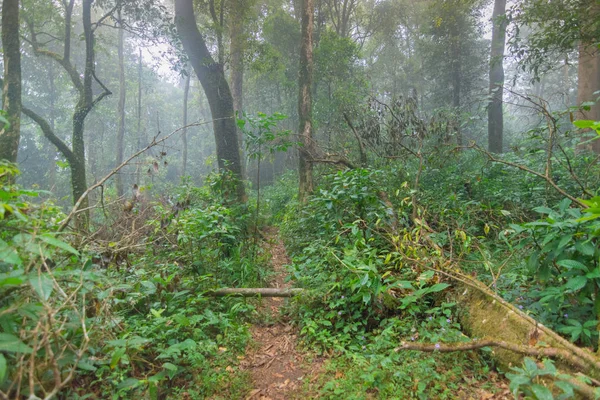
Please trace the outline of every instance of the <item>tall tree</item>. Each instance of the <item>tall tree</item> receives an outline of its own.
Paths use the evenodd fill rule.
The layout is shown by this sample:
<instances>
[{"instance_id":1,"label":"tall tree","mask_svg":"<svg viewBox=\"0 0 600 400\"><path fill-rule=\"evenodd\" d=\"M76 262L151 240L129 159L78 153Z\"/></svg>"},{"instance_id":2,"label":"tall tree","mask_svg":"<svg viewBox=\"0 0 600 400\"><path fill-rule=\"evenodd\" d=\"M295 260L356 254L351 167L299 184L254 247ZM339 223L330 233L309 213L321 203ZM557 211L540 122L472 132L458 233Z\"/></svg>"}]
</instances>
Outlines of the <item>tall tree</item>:
<instances>
[{"instance_id":1,"label":"tall tree","mask_svg":"<svg viewBox=\"0 0 600 400\"><path fill-rule=\"evenodd\" d=\"M328 0L327 5L331 21L338 36L346 38L350 36L351 30L351 15L355 12L358 5L358 0Z\"/></svg>"},{"instance_id":2,"label":"tall tree","mask_svg":"<svg viewBox=\"0 0 600 400\"><path fill-rule=\"evenodd\" d=\"M232 0L231 9L230 36L230 78L234 112L238 113L241 117L243 110L243 85L244 63L243 61L245 36L243 27L244 21L244 10L246 9L244 0ZM237 133L241 156L242 176L245 176L245 158L243 148L243 133L239 128Z\"/></svg>"},{"instance_id":3,"label":"tall tree","mask_svg":"<svg viewBox=\"0 0 600 400\"><path fill-rule=\"evenodd\" d=\"M122 24L121 11L119 8L118 13L119 28L118 31L118 46L119 80L119 86L118 115L117 144L116 142L116 166L119 166L123 162L125 127L125 113L126 91L124 57L124 30ZM124 192L122 175L118 173L115 180L118 197L123 196Z\"/></svg>"},{"instance_id":4,"label":"tall tree","mask_svg":"<svg viewBox=\"0 0 600 400\"><path fill-rule=\"evenodd\" d=\"M580 119L600 120L600 101L595 101L600 98L599 90L600 92L600 51L597 45L598 39L598 21L600 17L600 3L597 1L584 2L585 6L580 9L580 15L592 22L590 24L586 24L581 27L581 39L579 43L578 50L579 54L578 59L578 86L577 103L580 105L585 102L597 102L590 107L589 111L582 110L579 117ZM600 154L600 140L594 140L588 146L595 154Z\"/></svg>"},{"instance_id":5,"label":"tall tree","mask_svg":"<svg viewBox=\"0 0 600 400\"><path fill-rule=\"evenodd\" d=\"M183 157L182 162L182 176L186 176L188 152L187 128L188 120L188 102L190 86L191 71L187 71L184 84L183 110L183 126L184 126L182 134L182 147L183 145L182 154Z\"/></svg>"},{"instance_id":6,"label":"tall tree","mask_svg":"<svg viewBox=\"0 0 600 400\"><path fill-rule=\"evenodd\" d=\"M175 21L178 33L184 49L195 72L205 92L211 111L219 169L231 171L237 180L236 191L237 197L240 202L244 202L246 197L242 179L240 153L236 133L236 124L234 118L233 101L230 89L225 77L223 62L215 62L208 49L204 38L197 28L192 0L175 0Z\"/></svg>"},{"instance_id":7,"label":"tall tree","mask_svg":"<svg viewBox=\"0 0 600 400\"><path fill-rule=\"evenodd\" d=\"M299 134L302 145L299 150L299 199L301 203L305 203L308 197L313 191L313 167L311 153L311 149L314 147L312 135L313 128L312 123L312 86L313 64L313 36L314 14L314 0L304 0L302 5L301 24L301 49L300 54L298 110L299 122Z\"/></svg>"},{"instance_id":8,"label":"tall tree","mask_svg":"<svg viewBox=\"0 0 600 400\"><path fill-rule=\"evenodd\" d=\"M3 159L16 163L20 137L21 92L21 62L19 32L19 0L3 0L2 7L2 21L1 35L4 54L4 76L2 98L2 105L9 123L0 130L0 160Z\"/></svg>"},{"instance_id":9,"label":"tall tree","mask_svg":"<svg viewBox=\"0 0 600 400\"><path fill-rule=\"evenodd\" d=\"M537 0L530 0L517 3L513 12L513 19L517 24L529 26L528 34L524 37L517 34L511 38L512 53L519 56L521 64L528 67L536 79L541 80L545 85L543 72L556 68L556 60L562 60L564 54L577 49L578 53L578 69L577 102L580 106L583 102L597 101L598 95L593 94L600 90L600 52L596 45L600 36L600 25L598 21L600 17L600 3L596 0L581 0L577 1L559 0L550 2ZM600 102L597 102L589 111L583 110L579 113L578 118L600 120ZM600 155L600 140L584 145Z\"/></svg>"},{"instance_id":10,"label":"tall tree","mask_svg":"<svg viewBox=\"0 0 600 400\"><path fill-rule=\"evenodd\" d=\"M62 2L64 9L64 28L63 51L62 55L45 48L38 42L36 29L33 18L27 20L30 36L28 40L36 55L48 58L59 64L67 74L77 92L78 97L72 117L71 147L57 136L51 126L46 119L31 109L22 106L23 113L37 123L45 136L61 153L68 161L71 173L71 180L73 201L76 205L87 188L84 136L85 120L92 109L105 97L112 93L97 78L95 74L94 45L94 31L98 24L93 27L91 20L91 6L94 0L83 0L82 9L82 20L85 49L84 71L82 76L71 61L71 23L73 12L74 0ZM77 215L76 224L79 229L87 229L89 220L88 206L89 202L86 196L78 205L80 209L87 210ZM99 95L94 96L92 84L94 79L101 86L102 91Z\"/></svg>"},{"instance_id":11,"label":"tall tree","mask_svg":"<svg viewBox=\"0 0 600 400\"><path fill-rule=\"evenodd\" d=\"M490 152L498 153L502 153L503 149L503 95L504 73L503 62L505 45L506 21L506 0L495 0L493 14L492 18L493 26L492 38L490 52L489 87L490 102L488 106L488 147Z\"/></svg>"}]
</instances>

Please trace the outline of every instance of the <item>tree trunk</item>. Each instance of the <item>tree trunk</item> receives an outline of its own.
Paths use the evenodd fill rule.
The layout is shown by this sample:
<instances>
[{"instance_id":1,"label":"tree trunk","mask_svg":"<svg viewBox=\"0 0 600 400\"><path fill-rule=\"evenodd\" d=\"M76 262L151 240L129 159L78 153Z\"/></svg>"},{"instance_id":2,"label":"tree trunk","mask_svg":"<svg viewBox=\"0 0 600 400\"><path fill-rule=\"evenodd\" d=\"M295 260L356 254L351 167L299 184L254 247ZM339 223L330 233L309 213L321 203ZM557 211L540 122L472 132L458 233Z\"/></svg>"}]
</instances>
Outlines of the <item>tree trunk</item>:
<instances>
[{"instance_id":1,"label":"tree trunk","mask_svg":"<svg viewBox=\"0 0 600 400\"><path fill-rule=\"evenodd\" d=\"M583 43L579 47L578 84L577 104L580 105L584 102L595 101L599 95L594 95L594 92L600 90L600 52L594 45ZM577 119L600 120L600 101L591 107L589 111L581 110ZM595 140L582 146L596 154L600 154L600 140ZM585 136L582 141L589 141L589 137Z\"/></svg>"},{"instance_id":2,"label":"tree trunk","mask_svg":"<svg viewBox=\"0 0 600 400\"><path fill-rule=\"evenodd\" d=\"M506 7L506 0L495 0L493 15L493 29L490 56L489 85L489 92L491 100L488 106L488 148L491 153L503 153L503 89L504 77L503 62L505 43L506 19L505 9Z\"/></svg>"},{"instance_id":3,"label":"tree trunk","mask_svg":"<svg viewBox=\"0 0 600 400\"><path fill-rule=\"evenodd\" d=\"M68 161L70 167L73 198L74 204L78 204L81 211L76 217L76 228L83 230L87 230L89 218L88 201L87 196L79 203L79 199L87 189L85 152L84 137L85 119L94 106L111 93L96 77L96 80L104 91L94 98L92 87L95 72L94 53L94 39L91 21L91 6L94 0L84 0L82 6L82 18L85 43L85 67L82 79L79 73L69 60L70 36L65 36L64 41L65 52L63 56L46 49L40 49L40 45L36 38L36 35L32 20L28 21L31 36L30 41L36 55L43 55L59 63L63 68L70 78L79 95L72 119L72 127L71 148L55 134L50 124L42 117L26 107L22 107L22 112L37 123L46 137L52 142ZM73 4L71 0L69 4L65 3L65 21L70 21ZM65 33L70 32L70 26L65 26Z\"/></svg>"},{"instance_id":4,"label":"tree trunk","mask_svg":"<svg viewBox=\"0 0 600 400\"><path fill-rule=\"evenodd\" d=\"M50 108L50 126L53 132L55 128L56 112L56 95L55 74L54 65L50 64L48 68L49 96ZM44 151L47 152L49 158L47 179L48 178L47 186L48 190L53 191L56 184L56 150L49 141L45 141L44 147Z\"/></svg>"},{"instance_id":5,"label":"tree trunk","mask_svg":"<svg viewBox=\"0 0 600 400\"><path fill-rule=\"evenodd\" d=\"M311 157L311 149L313 148L312 129L312 92L311 92L313 69L313 54L312 43L314 11L314 4L313 0L304 0L302 7L302 32L299 75L299 94L298 105L299 127L300 140L302 145L299 149L299 202L306 203L308 196L314 191L312 173L313 167Z\"/></svg>"},{"instance_id":6,"label":"tree trunk","mask_svg":"<svg viewBox=\"0 0 600 400\"><path fill-rule=\"evenodd\" d=\"M231 22L230 35L231 39L230 46L230 78L234 112L241 118L243 109L243 83L244 65L243 61L244 47L244 41L245 41L243 29L244 17L244 7L243 0L234 0L231 5ZM243 132L237 128L238 143L240 150L242 177L246 178L246 167L244 147L244 141Z\"/></svg>"},{"instance_id":7,"label":"tree trunk","mask_svg":"<svg viewBox=\"0 0 600 400\"><path fill-rule=\"evenodd\" d=\"M21 66L19 32L19 0L3 0L1 23L2 21L1 36L4 54L3 58L4 64L4 77L2 97L2 105L3 109L6 113L6 118L10 124L3 127L0 131L0 160L4 159L12 162L16 162L17 158L20 136L21 92Z\"/></svg>"},{"instance_id":8,"label":"tree trunk","mask_svg":"<svg viewBox=\"0 0 600 400\"><path fill-rule=\"evenodd\" d=\"M453 57L452 68L452 86L453 84L452 99L454 112L456 113L455 118L454 129L458 146L462 146L463 142L462 137L462 133L459 125L460 115L460 109L461 87L462 81L460 53L460 43L458 43L458 34L454 33L452 39L452 53Z\"/></svg>"},{"instance_id":9,"label":"tree trunk","mask_svg":"<svg viewBox=\"0 0 600 400\"><path fill-rule=\"evenodd\" d=\"M233 101L230 89L226 80L222 64L216 63L208 50L205 42L196 25L192 0L175 0L175 22L185 51L196 74L202 85L210 106L213 122L213 128L215 137L218 166L221 171L230 171L237 180L236 187L237 200L245 203L246 197L242 179L240 155L236 132L236 124L234 118Z\"/></svg>"},{"instance_id":10,"label":"tree trunk","mask_svg":"<svg viewBox=\"0 0 600 400\"><path fill-rule=\"evenodd\" d=\"M137 110L137 127L136 131L137 143L137 148L138 150L142 148L141 120L142 98L142 50L143 49L139 48L138 74L138 87ZM141 176L141 168L138 161L136 168L136 184L139 185L141 184L140 180Z\"/></svg>"},{"instance_id":11,"label":"tree trunk","mask_svg":"<svg viewBox=\"0 0 600 400\"><path fill-rule=\"evenodd\" d=\"M182 134L183 157L182 164L182 177L186 177L187 164L188 152L187 129L186 127L188 123L188 101L190 85L190 81L191 71L188 71L187 75L185 79L184 87L183 110L183 124L184 128Z\"/></svg>"},{"instance_id":12,"label":"tree trunk","mask_svg":"<svg viewBox=\"0 0 600 400\"><path fill-rule=\"evenodd\" d=\"M118 51L119 73L119 89L118 112L118 124L116 150L116 166L119 166L123 162L124 146L125 122L125 113L126 91L125 77L124 58L124 30L121 24L121 12L119 9L118 14L119 25L118 38ZM118 198L124 195L123 181L121 173L118 173L115 178L116 189Z\"/></svg>"}]
</instances>

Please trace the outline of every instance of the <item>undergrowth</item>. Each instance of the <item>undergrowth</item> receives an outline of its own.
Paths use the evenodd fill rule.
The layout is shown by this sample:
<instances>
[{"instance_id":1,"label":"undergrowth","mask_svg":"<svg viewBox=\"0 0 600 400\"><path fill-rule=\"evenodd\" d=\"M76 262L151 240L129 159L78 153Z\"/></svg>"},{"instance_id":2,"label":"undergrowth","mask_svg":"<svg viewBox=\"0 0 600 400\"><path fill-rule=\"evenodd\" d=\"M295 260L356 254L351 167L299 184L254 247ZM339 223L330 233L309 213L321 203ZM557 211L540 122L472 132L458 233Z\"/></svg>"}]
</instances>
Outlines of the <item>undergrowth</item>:
<instances>
[{"instance_id":1,"label":"undergrowth","mask_svg":"<svg viewBox=\"0 0 600 400\"><path fill-rule=\"evenodd\" d=\"M0 389L8 398L37 397L47 398L60 393L60 398L165 398L241 398L248 391L249 377L238 369L238 355L243 353L250 338L247 325L256 312L253 302L234 298L216 299L204 293L210 289L226 286L264 286L266 255L254 248L249 234L250 214L245 206L234 206L227 196L227 176L212 175L203 188L180 187L172 199L172 205L155 201L152 217L146 221L150 235L142 252L129 252L125 261L107 257L91 242L77 250L68 243L75 239L69 234L57 234L58 222L65 217L51 202L32 203L26 199L40 193L5 184L0 191ZM3 166L2 174L17 174L11 166ZM108 248L119 247L119 243L110 242Z\"/></svg>"}]
</instances>

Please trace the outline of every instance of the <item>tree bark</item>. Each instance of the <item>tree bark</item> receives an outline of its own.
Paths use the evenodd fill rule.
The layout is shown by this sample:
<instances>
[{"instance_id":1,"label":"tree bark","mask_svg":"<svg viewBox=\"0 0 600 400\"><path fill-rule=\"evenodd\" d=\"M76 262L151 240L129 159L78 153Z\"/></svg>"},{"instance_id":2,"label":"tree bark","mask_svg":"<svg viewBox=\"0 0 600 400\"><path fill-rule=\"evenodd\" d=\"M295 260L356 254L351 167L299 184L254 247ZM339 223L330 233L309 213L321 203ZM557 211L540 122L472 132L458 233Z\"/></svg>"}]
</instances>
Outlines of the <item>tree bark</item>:
<instances>
[{"instance_id":1,"label":"tree bark","mask_svg":"<svg viewBox=\"0 0 600 400\"><path fill-rule=\"evenodd\" d=\"M232 95L224 73L223 65L215 62L208 49L205 41L198 29L196 24L192 0L175 0L175 20L178 32L185 51L194 70L204 89L212 114L218 164L220 171L230 171L237 180L236 187L236 194L239 202L246 202L246 197L242 179L240 155L236 132L236 124L234 118Z\"/></svg>"},{"instance_id":2,"label":"tree bark","mask_svg":"<svg viewBox=\"0 0 600 400\"><path fill-rule=\"evenodd\" d=\"M123 161L124 147L125 123L125 113L126 91L125 77L124 56L124 30L121 21L121 12L119 9L118 14L119 25L118 38L118 51L119 73L119 89L118 112L118 124L116 150L116 166L120 165ZM115 183L118 197L123 196L124 191L122 175L120 173L115 176Z\"/></svg>"},{"instance_id":3,"label":"tree bark","mask_svg":"<svg viewBox=\"0 0 600 400\"><path fill-rule=\"evenodd\" d=\"M188 103L190 84L191 71L188 71L187 75L185 79L184 87L183 110L183 120L182 143L183 148L182 157L183 155L182 164L182 177L186 176L187 165L188 151L187 130L188 118Z\"/></svg>"},{"instance_id":4,"label":"tree bark","mask_svg":"<svg viewBox=\"0 0 600 400\"><path fill-rule=\"evenodd\" d=\"M2 105L3 109L6 113L6 118L10 125L5 125L0 132L0 160L4 159L11 162L16 162L20 138L21 91L21 65L19 31L19 0L3 0L1 23L2 21L1 35L4 54L3 58L4 64L4 77L2 97Z\"/></svg>"},{"instance_id":5,"label":"tree bark","mask_svg":"<svg viewBox=\"0 0 600 400\"><path fill-rule=\"evenodd\" d=\"M451 47L452 49L452 84L453 88L452 95L452 101L454 112L456 113L455 118L455 122L453 126L455 133L458 147L463 145L462 134L459 124L460 116L460 110L461 88L462 82L461 59L461 45L459 41L458 27L454 27L456 31L452 35L451 39L452 43Z\"/></svg>"},{"instance_id":6,"label":"tree bark","mask_svg":"<svg viewBox=\"0 0 600 400\"><path fill-rule=\"evenodd\" d=\"M74 205L80 199L87 189L85 152L84 137L85 119L94 106L111 93L95 76L94 49L94 34L91 22L91 6L94 0L84 0L82 6L82 17L85 46L85 61L83 79L70 61L70 36L64 37L64 45L65 51L62 56L46 49L42 49L37 41L32 19L27 21L31 36L30 40L35 54L44 56L53 60L61 65L70 78L72 83L79 95L72 118L72 127L71 148L57 136L49 123L42 117L26 107L22 107L22 112L37 123L48 140L52 142L68 161L71 172L71 181ZM89 219L89 211L85 210L78 215L76 222L76 228L83 230L87 230ZM65 21L70 23L73 6L73 0L69 4L65 3ZM91 82L95 79L104 91L94 98ZM86 196L80 203L81 209L88 209L88 200ZM65 26L65 32L70 33L70 26Z\"/></svg>"},{"instance_id":7,"label":"tree bark","mask_svg":"<svg viewBox=\"0 0 600 400\"><path fill-rule=\"evenodd\" d=\"M244 65L243 60L245 39L243 26L244 20L244 0L233 0L231 5L230 52L230 78L234 112L241 118L243 110L243 83ZM243 131L237 129L238 143L240 150L242 177L246 178L246 168Z\"/></svg>"},{"instance_id":8,"label":"tree bark","mask_svg":"<svg viewBox=\"0 0 600 400\"><path fill-rule=\"evenodd\" d=\"M506 0L495 0L494 5L493 18L493 28L490 55L489 84L489 94L491 98L488 108L488 148L491 153L503 153L503 90L504 76L503 61L505 45L506 17Z\"/></svg>"},{"instance_id":9,"label":"tree bark","mask_svg":"<svg viewBox=\"0 0 600 400\"><path fill-rule=\"evenodd\" d=\"M299 202L306 203L308 197L314 190L312 173L313 167L311 157L311 149L313 148L312 129L312 90L311 92L313 69L313 52L312 45L314 10L314 4L313 0L304 0L302 7L302 32L299 75L299 97L298 101L299 133L302 145L299 149Z\"/></svg>"},{"instance_id":10,"label":"tree bark","mask_svg":"<svg viewBox=\"0 0 600 400\"><path fill-rule=\"evenodd\" d=\"M138 87L137 110L137 127L136 131L137 143L137 149L143 148L142 147L141 118L142 100L142 50L143 49L139 48L138 71ZM136 184L140 185L140 180L141 176L140 171L141 169L138 162L136 169Z\"/></svg>"},{"instance_id":11,"label":"tree bark","mask_svg":"<svg viewBox=\"0 0 600 400\"><path fill-rule=\"evenodd\" d=\"M578 81L578 87L577 102L579 106L584 102L595 101L598 96L593 94L600 89L600 52L596 46L588 43L580 43L579 48ZM578 119L600 120L600 102L592 106L589 111L581 110L578 114ZM600 140L595 140L582 146L586 149L590 150L597 154L600 154ZM588 136L581 139L585 141L589 140Z\"/></svg>"}]
</instances>

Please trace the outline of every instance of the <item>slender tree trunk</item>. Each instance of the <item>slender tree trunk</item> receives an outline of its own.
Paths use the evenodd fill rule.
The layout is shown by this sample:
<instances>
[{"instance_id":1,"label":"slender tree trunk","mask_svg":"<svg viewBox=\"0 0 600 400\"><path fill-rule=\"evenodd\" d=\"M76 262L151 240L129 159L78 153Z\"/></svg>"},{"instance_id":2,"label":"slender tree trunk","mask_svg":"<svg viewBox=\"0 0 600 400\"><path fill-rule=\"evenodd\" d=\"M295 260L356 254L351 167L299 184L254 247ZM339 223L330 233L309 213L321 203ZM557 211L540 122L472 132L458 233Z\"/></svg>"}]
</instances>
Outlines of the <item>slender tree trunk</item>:
<instances>
[{"instance_id":1,"label":"slender tree trunk","mask_svg":"<svg viewBox=\"0 0 600 400\"><path fill-rule=\"evenodd\" d=\"M299 132L302 145L299 150L299 202L306 203L308 196L314 191L312 173L313 167L311 157L311 149L313 148L312 129L312 96L313 54L312 44L314 11L314 4L313 0L304 0L302 7L302 32L299 75L299 97L298 102Z\"/></svg>"},{"instance_id":2,"label":"slender tree trunk","mask_svg":"<svg viewBox=\"0 0 600 400\"><path fill-rule=\"evenodd\" d=\"M233 101L230 89L225 77L223 65L214 61L196 24L192 0L175 0L175 22L184 48L207 97L212 114L218 164L221 171L230 171L238 181L236 185L236 193L238 201L245 202L246 197L242 179L240 155L236 132L236 124L234 120Z\"/></svg>"},{"instance_id":3,"label":"slender tree trunk","mask_svg":"<svg viewBox=\"0 0 600 400\"><path fill-rule=\"evenodd\" d=\"M186 127L188 123L188 101L190 85L191 71L189 71L185 79L184 87L183 110L183 126ZM182 177L186 177L187 164L188 152L187 129L188 128L184 128L182 134L183 155L182 166Z\"/></svg>"},{"instance_id":4,"label":"slender tree trunk","mask_svg":"<svg viewBox=\"0 0 600 400\"><path fill-rule=\"evenodd\" d=\"M460 45L456 45L453 54L455 54L455 58L452 64L452 74L453 90L452 94L453 98L453 107L456 114L455 119L454 128L458 147L463 145L462 133L459 125L460 113L461 81L462 81L461 76L460 49Z\"/></svg>"},{"instance_id":5,"label":"slender tree trunk","mask_svg":"<svg viewBox=\"0 0 600 400\"><path fill-rule=\"evenodd\" d=\"M124 146L125 124L125 113L126 91L125 77L124 56L124 30L121 25L121 12L119 9L118 14L119 25L118 38L118 51L119 73L119 89L118 112L118 124L116 150L116 166L119 166L123 162ZM121 173L117 173L115 179L116 188L118 198L124 195L124 187Z\"/></svg>"},{"instance_id":6,"label":"slender tree trunk","mask_svg":"<svg viewBox=\"0 0 600 400\"><path fill-rule=\"evenodd\" d=\"M1 36L4 54L3 58L4 64L4 77L2 97L2 106L9 124L3 127L0 131L0 160L4 159L12 162L16 162L17 158L20 136L21 92L21 67L20 50L19 27L19 0L3 0L1 21L2 25L1 32Z\"/></svg>"},{"instance_id":7,"label":"slender tree trunk","mask_svg":"<svg viewBox=\"0 0 600 400\"><path fill-rule=\"evenodd\" d=\"M52 142L68 161L70 166L73 197L74 204L76 204L87 188L86 175L86 166L84 136L85 119L94 106L111 93L96 77L96 80L104 91L94 98L92 82L95 76L94 49L94 38L91 21L91 6L94 0L83 0L82 11L83 32L85 43L85 61L83 79L69 60L70 36L65 36L64 41L65 52L63 56L46 49L40 49L40 45L36 38L36 33L32 20L28 21L31 36L30 41L36 55L43 55L58 62L69 76L73 85L77 89L79 96L72 119L72 127L71 148L63 141L57 137L49 123L42 117L30 109L23 107L21 111L37 123L46 137ZM88 207L89 203L87 195L79 205L81 211L75 221L76 227L82 230L87 230L89 218L89 212ZM73 0L68 3L64 2L66 15L64 21L70 21L73 7ZM70 26L65 26L65 32L70 33Z\"/></svg>"},{"instance_id":8,"label":"slender tree trunk","mask_svg":"<svg viewBox=\"0 0 600 400\"><path fill-rule=\"evenodd\" d=\"M600 52L596 46L584 43L579 45L578 83L578 87L577 102L579 106L584 102L595 101L598 96L593 94L600 89ZM598 102L587 111L583 110L578 115L578 119L600 120L600 102ZM590 143L587 143L584 147L600 155L600 140L595 140ZM589 140L589 136L582 139L585 141Z\"/></svg>"},{"instance_id":9,"label":"slender tree trunk","mask_svg":"<svg viewBox=\"0 0 600 400\"><path fill-rule=\"evenodd\" d=\"M495 0L493 15L493 29L490 56L489 83L489 92L491 100L488 106L488 148L491 153L503 153L503 91L504 75L503 62L505 43L506 19L505 9L506 7L506 0Z\"/></svg>"},{"instance_id":10,"label":"slender tree trunk","mask_svg":"<svg viewBox=\"0 0 600 400\"><path fill-rule=\"evenodd\" d=\"M55 104L56 100L55 72L53 63L47 66L49 89L50 115L49 120L50 126L53 131L55 130L56 110ZM49 158L47 176L48 182L47 186L48 190L53 191L56 183L56 158L55 160L56 151L52 144L47 139L44 143L44 150L48 155L48 160Z\"/></svg>"},{"instance_id":11,"label":"slender tree trunk","mask_svg":"<svg viewBox=\"0 0 600 400\"><path fill-rule=\"evenodd\" d=\"M231 88L233 99L233 109L241 118L243 110L243 85L244 63L243 64L244 44L245 39L243 27L244 19L244 0L233 0L231 6L231 24L230 35L231 39L230 48L230 69L231 67L230 76ZM246 178L246 159L244 149L244 141L243 132L237 128L237 134L240 151L242 176Z\"/></svg>"},{"instance_id":12,"label":"slender tree trunk","mask_svg":"<svg viewBox=\"0 0 600 400\"><path fill-rule=\"evenodd\" d=\"M142 148L141 120L142 102L142 50L143 49L139 48L138 74L138 87L137 110L137 127L136 131L137 143L137 148L138 150ZM136 168L136 184L140 185L141 172L141 168L138 161Z\"/></svg>"}]
</instances>

